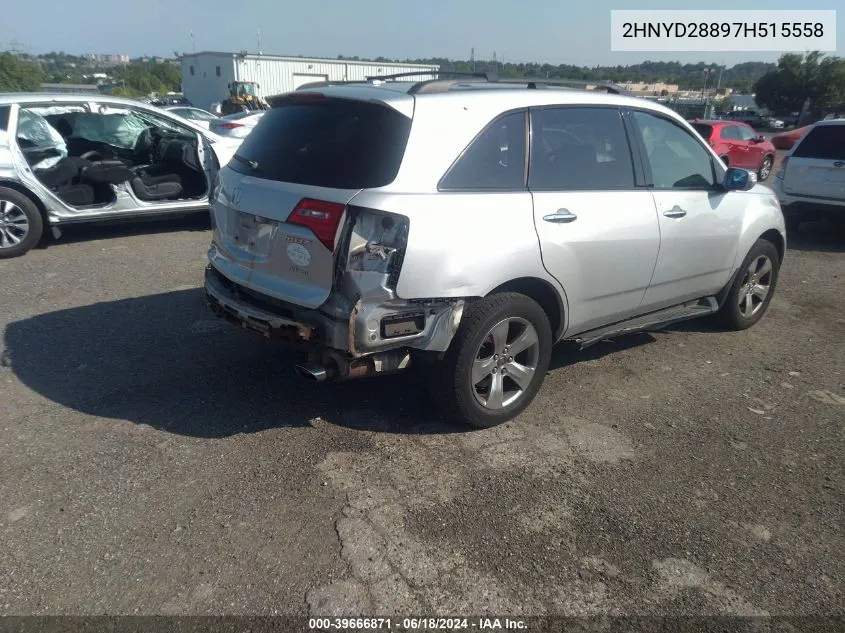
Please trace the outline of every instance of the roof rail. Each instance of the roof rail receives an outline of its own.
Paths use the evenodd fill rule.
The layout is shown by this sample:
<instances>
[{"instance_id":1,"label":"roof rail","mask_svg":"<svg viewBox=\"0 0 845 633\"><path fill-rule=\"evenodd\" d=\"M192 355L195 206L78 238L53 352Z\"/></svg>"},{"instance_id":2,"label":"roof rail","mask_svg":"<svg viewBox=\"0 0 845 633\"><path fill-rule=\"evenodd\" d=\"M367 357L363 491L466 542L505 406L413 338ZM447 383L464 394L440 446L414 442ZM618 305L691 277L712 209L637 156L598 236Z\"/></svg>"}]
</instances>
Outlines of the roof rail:
<instances>
[{"instance_id":1,"label":"roof rail","mask_svg":"<svg viewBox=\"0 0 845 633\"><path fill-rule=\"evenodd\" d=\"M446 75L456 77L471 77L485 79L489 80L490 73L463 72L435 70L429 71L416 71L397 73L389 75L377 76L367 76L365 81L382 80L392 80L404 78L417 77L433 75L441 76Z\"/></svg>"},{"instance_id":2,"label":"roof rail","mask_svg":"<svg viewBox=\"0 0 845 633\"><path fill-rule=\"evenodd\" d=\"M309 83L298 87L295 91L338 85L373 83L380 81L393 81L408 78L434 76L438 78L415 82L408 91L409 94L417 94L447 92L455 85L469 83L480 83L525 85L527 89L544 89L550 87L567 87L577 89L587 89L591 87L602 89L611 94L628 95L633 94L626 89L610 82L602 81L550 78L518 77L499 77L496 73L431 70L396 73L382 76L367 76L364 80L321 81Z\"/></svg>"}]
</instances>

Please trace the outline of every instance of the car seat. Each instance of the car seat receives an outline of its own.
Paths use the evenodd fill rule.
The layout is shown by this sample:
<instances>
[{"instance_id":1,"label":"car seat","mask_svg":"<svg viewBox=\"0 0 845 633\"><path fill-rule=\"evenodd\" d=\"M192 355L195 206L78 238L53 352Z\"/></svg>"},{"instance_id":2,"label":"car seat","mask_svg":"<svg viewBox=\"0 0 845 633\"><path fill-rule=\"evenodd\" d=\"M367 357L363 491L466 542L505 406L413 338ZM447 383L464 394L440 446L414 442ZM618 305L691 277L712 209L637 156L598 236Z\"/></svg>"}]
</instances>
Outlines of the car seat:
<instances>
[{"instance_id":1,"label":"car seat","mask_svg":"<svg viewBox=\"0 0 845 633\"><path fill-rule=\"evenodd\" d=\"M69 204L79 206L93 204L95 199L93 186L85 183L77 182L82 169L88 161L75 157L66 157L47 169L36 170L35 173L39 180L63 200Z\"/></svg>"},{"instance_id":2,"label":"car seat","mask_svg":"<svg viewBox=\"0 0 845 633\"><path fill-rule=\"evenodd\" d=\"M128 182L136 196L142 201L154 201L177 197L183 191L179 175L169 174L158 177L150 177L136 172L125 166L112 163L101 164L93 163L82 170L80 178L91 183L106 183L115 185Z\"/></svg>"}]
</instances>

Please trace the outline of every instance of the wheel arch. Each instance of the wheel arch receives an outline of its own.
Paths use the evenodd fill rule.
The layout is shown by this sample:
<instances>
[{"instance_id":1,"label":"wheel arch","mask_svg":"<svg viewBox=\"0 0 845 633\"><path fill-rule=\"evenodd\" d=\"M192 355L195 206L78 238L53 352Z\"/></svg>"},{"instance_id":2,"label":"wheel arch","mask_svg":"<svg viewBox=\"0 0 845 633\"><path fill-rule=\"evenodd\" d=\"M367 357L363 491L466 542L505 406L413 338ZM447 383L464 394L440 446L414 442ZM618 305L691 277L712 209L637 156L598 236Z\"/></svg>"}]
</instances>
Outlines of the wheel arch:
<instances>
[{"instance_id":1,"label":"wheel arch","mask_svg":"<svg viewBox=\"0 0 845 633\"><path fill-rule=\"evenodd\" d=\"M529 297L539 304L548 317L555 341L559 340L563 333L566 326L564 301L557 290L547 281L534 277L521 277L506 282L493 289L487 296L505 292L516 292Z\"/></svg>"},{"instance_id":2,"label":"wheel arch","mask_svg":"<svg viewBox=\"0 0 845 633\"><path fill-rule=\"evenodd\" d=\"M785 255L786 246L784 238L777 229L769 229L762 234L758 239L767 241L773 244L778 251L779 263L782 263Z\"/></svg>"},{"instance_id":3,"label":"wheel arch","mask_svg":"<svg viewBox=\"0 0 845 633\"><path fill-rule=\"evenodd\" d=\"M39 211L42 217L45 228L50 225L46 208L44 204L38 196L25 186L14 180L0 179L0 187L3 187L14 190L30 199Z\"/></svg>"}]
</instances>

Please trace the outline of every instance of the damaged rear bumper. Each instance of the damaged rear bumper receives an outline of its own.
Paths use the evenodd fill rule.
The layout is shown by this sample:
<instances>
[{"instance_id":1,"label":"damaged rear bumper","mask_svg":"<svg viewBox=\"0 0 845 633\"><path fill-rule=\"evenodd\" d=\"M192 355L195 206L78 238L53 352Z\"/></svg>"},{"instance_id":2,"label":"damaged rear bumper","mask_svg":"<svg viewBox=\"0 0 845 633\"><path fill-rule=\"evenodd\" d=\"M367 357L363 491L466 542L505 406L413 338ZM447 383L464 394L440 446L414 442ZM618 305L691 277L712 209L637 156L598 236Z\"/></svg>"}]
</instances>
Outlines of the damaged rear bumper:
<instances>
[{"instance_id":1,"label":"damaged rear bumper","mask_svg":"<svg viewBox=\"0 0 845 633\"><path fill-rule=\"evenodd\" d=\"M207 303L215 314L262 336L312 353L312 357L319 358L327 354L349 360L412 349L436 352L446 352L460 322L464 306L464 300L401 300L394 298L387 301L354 301L333 294L320 309L306 309L268 296L230 280L210 264L206 269L204 289ZM388 356L381 359L389 365Z\"/></svg>"}]
</instances>

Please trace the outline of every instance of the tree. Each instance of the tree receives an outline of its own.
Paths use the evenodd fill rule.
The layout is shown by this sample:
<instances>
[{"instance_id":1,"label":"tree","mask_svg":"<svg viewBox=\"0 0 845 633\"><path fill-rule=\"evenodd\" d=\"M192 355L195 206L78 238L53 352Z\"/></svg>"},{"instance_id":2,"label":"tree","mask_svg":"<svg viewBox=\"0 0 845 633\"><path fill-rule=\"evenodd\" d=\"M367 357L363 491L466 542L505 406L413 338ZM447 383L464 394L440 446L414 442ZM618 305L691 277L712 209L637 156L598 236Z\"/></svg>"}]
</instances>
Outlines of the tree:
<instances>
[{"instance_id":1,"label":"tree","mask_svg":"<svg viewBox=\"0 0 845 633\"><path fill-rule=\"evenodd\" d=\"M27 92L38 91L44 79L44 74L39 63L28 61L11 53L5 52L0 54L0 92Z\"/></svg>"},{"instance_id":2,"label":"tree","mask_svg":"<svg viewBox=\"0 0 845 633\"><path fill-rule=\"evenodd\" d=\"M806 99L810 100L812 109L819 113L831 108L845 100L845 59L837 57L826 57L818 51L805 54L785 54L779 58L777 69L763 75L754 86L756 104L776 112L793 112L801 110Z\"/></svg>"}]
</instances>

